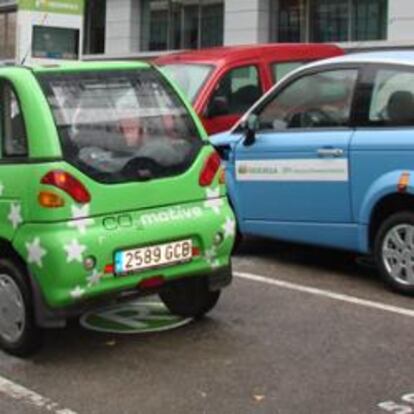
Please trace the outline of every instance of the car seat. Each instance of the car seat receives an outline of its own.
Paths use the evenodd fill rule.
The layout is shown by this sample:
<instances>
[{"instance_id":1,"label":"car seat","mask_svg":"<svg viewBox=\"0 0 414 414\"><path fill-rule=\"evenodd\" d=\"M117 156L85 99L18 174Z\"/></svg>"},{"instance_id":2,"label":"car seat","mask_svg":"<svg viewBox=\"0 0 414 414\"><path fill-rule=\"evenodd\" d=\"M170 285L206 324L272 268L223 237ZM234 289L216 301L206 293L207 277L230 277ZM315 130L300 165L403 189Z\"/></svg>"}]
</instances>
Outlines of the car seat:
<instances>
[{"instance_id":1,"label":"car seat","mask_svg":"<svg viewBox=\"0 0 414 414\"><path fill-rule=\"evenodd\" d=\"M259 86L253 85L248 85L241 88L232 95L231 106L231 113L244 113L248 109L261 97L262 93Z\"/></svg>"},{"instance_id":2,"label":"car seat","mask_svg":"<svg viewBox=\"0 0 414 414\"><path fill-rule=\"evenodd\" d=\"M394 125L409 125L413 123L414 119L414 97L412 93L408 91L395 91L390 97L388 101L387 106L388 123Z\"/></svg>"}]
</instances>

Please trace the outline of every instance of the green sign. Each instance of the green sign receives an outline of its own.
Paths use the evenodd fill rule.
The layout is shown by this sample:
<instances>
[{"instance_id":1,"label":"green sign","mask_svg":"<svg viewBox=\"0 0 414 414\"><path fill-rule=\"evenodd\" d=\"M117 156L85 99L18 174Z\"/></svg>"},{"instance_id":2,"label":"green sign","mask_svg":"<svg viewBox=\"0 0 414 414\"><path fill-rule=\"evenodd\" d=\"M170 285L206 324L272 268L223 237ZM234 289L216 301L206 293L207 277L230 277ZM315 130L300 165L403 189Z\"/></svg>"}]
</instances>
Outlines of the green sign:
<instances>
[{"instance_id":1,"label":"green sign","mask_svg":"<svg viewBox=\"0 0 414 414\"><path fill-rule=\"evenodd\" d=\"M18 0L18 5L19 9L24 10L39 12L55 13L60 14L83 15L84 9L84 0Z\"/></svg>"},{"instance_id":2,"label":"green sign","mask_svg":"<svg viewBox=\"0 0 414 414\"><path fill-rule=\"evenodd\" d=\"M171 314L161 302L135 301L134 302L124 303L90 312L82 316L80 320L82 326L87 329L102 332L122 334L132 334L156 332L170 330L187 324L192 321L192 318L184 318L177 316Z\"/></svg>"}]
</instances>

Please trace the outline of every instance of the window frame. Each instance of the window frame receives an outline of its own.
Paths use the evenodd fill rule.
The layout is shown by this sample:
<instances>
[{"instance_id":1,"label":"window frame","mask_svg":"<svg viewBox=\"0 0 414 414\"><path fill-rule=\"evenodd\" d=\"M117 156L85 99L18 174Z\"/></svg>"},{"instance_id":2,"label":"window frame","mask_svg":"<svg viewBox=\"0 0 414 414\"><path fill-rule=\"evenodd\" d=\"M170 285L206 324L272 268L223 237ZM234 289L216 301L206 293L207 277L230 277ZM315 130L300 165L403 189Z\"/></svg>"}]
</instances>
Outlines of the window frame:
<instances>
[{"instance_id":1,"label":"window frame","mask_svg":"<svg viewBox=\"0 0 414 414\"><path fill-rule=\"evenodd\" d=\"M15 58L17 41L16 34L15 32L10 33L10 24L9 19L11 14L15 14L16 29L17 27L17 10L16 6L10 5L5 5L0 10L0 15L4 15L5 21L5 25L0 30L4 30L3 34L5 42L4 46L6 51L9 44L10 46L10 40L9 36L12 35L13 45L13 50L12 55L5 55L7 54L0 55L0 60L12 60Z\"/></svg>"},{"instance_id":2,"label":"window frame","mask_svg":"<svg viewBox=\"0 0 414 414\"><path fill-rule=\"evenodd\" d=\"M336 131L354 129L359 122L358 115L356 112L356 106L360 104L360 100L361 98L359 92L363 66L357 63L353 63L351 64L332 64L304 69L297 73L286 78L281 82L277 83L273 91L257 104L248 114L256 114L259 112L286 89L295 82L307 76L315 75L324 72L329 72L343 70L357 70L357 75L354 92L351 103L351 108L349 120L349 124L346 126L330 127L307 127L281 130L267 129L258 129L257 133L260 134L289 133L298 132L328 131ZM231 132L236 133L240 133L242 129L242 122Z\"/></svg>"},{"instance_id":3,"label":"window frame","mask_svg":"<svg viewBox=\"0 0 414 414\"><path fill-rule=\"evenodd\" d=\"M4 161L7 160L26 160L30 158L30 153L28 132L27 125L24 112L22 108L22 103L19 95L15 86L12 81L6 78L0 77L0 102L2 97L2 92L5 85L9 86L12 92L15 96L21 114L22 126L24 134L26 149L25 154L15 155L10 155L6 153L6 145L5 138L3 133L4 129L4 122L3 113L0 109L0 150L1 148L0 160Z\"/></svg>"},{"instance_id":4,"label":"window frame","mask_svg":"<svg viewBox=\"0 0 414 414\"><path fill-rule=\"evenodd\" d=\"M260 63L253 62L251 63L244 63L239 66L233 66L229 68L225 68L223 72L219 75L218 79L215 83L213 89L208 97L204 106L204 113L208 112L211 102L214 96L218 86L225 76L234 70L252 67L256 69L258 77L258 85L260 89L262 96L265 92L263 86ZM223 115L219 115L211 119L232 116L242 116L244 112L230 113ZM253 103L250 107L254 104Z\"/></svg>"}]
</instances>

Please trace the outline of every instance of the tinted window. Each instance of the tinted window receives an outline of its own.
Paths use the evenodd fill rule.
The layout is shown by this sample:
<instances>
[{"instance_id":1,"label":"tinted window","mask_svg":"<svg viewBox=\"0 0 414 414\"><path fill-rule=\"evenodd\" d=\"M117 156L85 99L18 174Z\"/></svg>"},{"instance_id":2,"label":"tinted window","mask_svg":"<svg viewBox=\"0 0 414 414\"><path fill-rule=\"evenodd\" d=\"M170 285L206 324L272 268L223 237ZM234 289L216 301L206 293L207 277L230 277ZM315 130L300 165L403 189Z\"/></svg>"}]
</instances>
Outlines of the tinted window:
<instances>
[{"instance_id":1,"label":"tinted window","mask_svg":"<svg viewBox=\"0 0 414 414\"><path fill-rule=\"evenodd\" d=\"M19 102L14 91L9 83L0 81L0 105L1 127L0 134L2 142L3 152L3 156L27 156L27 140L23 118Z\"/></svg>"},{"instance_id":2,"label":"tinted window","mask_svg":"<svg viewBox=\"0 0 414 414\"><path fill-rule=\"evenodd\" d=\"M305 76L295 81L286 87L271 100L265 106L258 114L261 129L272 129L283 130L293 128L312 128L343 127L349 124L353 94L358 72L354 70L336 70Z\"/></svg>"},{"instance_id":3,"label":"tinted window","mask_svg":"<svg viewBox=\"0 0 414 414\"><path fill-rule=\"evenodd\" d=\"M142 70L133 72L125 71L65 74L61 75L43 75L41 79L59 131L65 158L87 174L101 182L118 182L165 177L182 173L192 164L202 145L202 141L191 117L168 83L155 70Z\"/></svg>"},{"instance_id":4,"label":"tinted window","mask_svg":"<svg viewBox=\"0 0 414 414\"><path fill-rule=\"evenodd\" d=\"M261 97L262 93L258 71L256 66L247 66L231 70L221 78L211 99L210 104L215 104L221 100L223 107L222 115L231 114L242 114L248 109Z\"/></svg>"},{"instance_id":5,"label":"tinted window","mask_svg":"<svg viewBox=\"0 0 414 414\"><path fill-rule=\"evenodd\" d=\"M275 83L279 81L290 72L298 68L303 65L303 62L281 62L279 63L273 63L271 66L273 78L273 82Z\"/></svg>"},{"instance_id":6,"label":"tinted window","mask_svg":"<svg viewBox=\"0 0 414 414\"><path fill-rule=\"evenodd\" d=\"M402 70L379 70L375 78L374 87L369 113L369 121L371 125L398 126L410 126L414 125L414 73Z\"/></svg>"}]
</instances>

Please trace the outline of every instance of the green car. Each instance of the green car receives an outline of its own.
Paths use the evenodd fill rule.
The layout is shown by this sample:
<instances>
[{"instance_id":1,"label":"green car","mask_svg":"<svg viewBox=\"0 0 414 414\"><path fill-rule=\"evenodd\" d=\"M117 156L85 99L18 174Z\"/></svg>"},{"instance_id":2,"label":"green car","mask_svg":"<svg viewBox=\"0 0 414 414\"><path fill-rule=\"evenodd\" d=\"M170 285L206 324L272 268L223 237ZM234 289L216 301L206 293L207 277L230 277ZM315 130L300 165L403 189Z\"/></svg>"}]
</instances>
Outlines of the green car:
<instances>
[{"instance_id":1,"label":"green car","mask_svg":"<svg viewBox=\"0 0 414 414\"><path fill-rule=\"evenodd\" d=\"M201 317L215 306L222 288L230 284L232 275L230 257L235 235L235 219L227 201L223 173L218 155L213 150L200 123L181 93L156 69L147 63L115 62L111 63L79 63L30 69L22 66L0 66L0 135L1 139L0 184L0 347L7 352L22 356L31 354L39 346L42 327L63 327L67 319L104 303L156 292L171 312L181 316Z\"/></svg>"}]
</instances>

